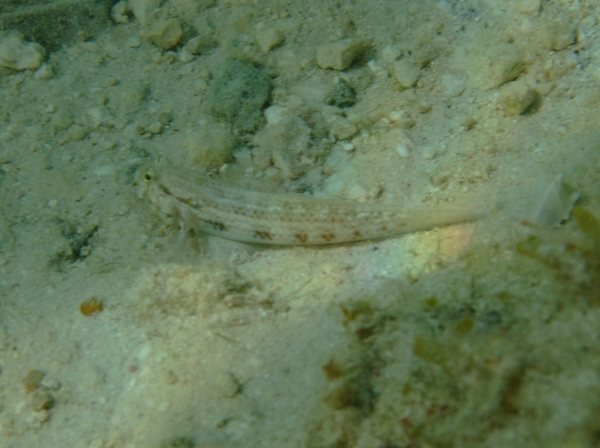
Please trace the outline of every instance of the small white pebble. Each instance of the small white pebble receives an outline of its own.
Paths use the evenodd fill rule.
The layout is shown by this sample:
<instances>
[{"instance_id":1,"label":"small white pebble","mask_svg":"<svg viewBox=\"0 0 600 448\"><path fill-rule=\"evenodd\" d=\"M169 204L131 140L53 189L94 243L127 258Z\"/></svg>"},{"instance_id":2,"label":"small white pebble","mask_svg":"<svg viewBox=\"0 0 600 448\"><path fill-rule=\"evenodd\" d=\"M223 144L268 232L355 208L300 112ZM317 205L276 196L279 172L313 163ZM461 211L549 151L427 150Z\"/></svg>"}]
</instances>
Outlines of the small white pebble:
<instances>
[{"instance_id":1,"label":"small white pebble","mask_svg":"<svg viewBox=\"0 0 600 448\"><path fill-rule=\"evenodd\" d=\"M141 44L141 42L139 38L137 37L131 37L126 41L126 45L131 48L136 48L140 46Z\"/></svg>"},{"instance_id":2,"label":"small white pebble","mask_svg":"<svg viewBox=\"0 0 600 448\"><path fill-rule=\"evenodd\" d=\"M44 63L35 71L33 78L39 80L46 80L51 79L54 75L54 73L51 65Z\"/></svg>"},{"instance_id":3,"label":"small white pebble","mask_svg":"<svg viewBox=\"0 0 600 448\"><path fill-rule=\"evenodd\" d=\"M392 111L389 115L388 119L389 117L390 122L394 123L399 121L403 118L404 114L402 111Z\"/></svg>"},{"instance_id":4,"label":"small white pebble","mask_svg":"<svg viewBox=\"0 0 600 448\"><path fill-rule=\"evenodd\" d=\"M50 207L56 207L58 203L59 202L55 199L52 199L48 201L47 206Z\"/></svg>"},{"instance_id":5,"label":"small white pebble","mask_svg":"<svg viewBox=\"0 0 600 448\"><path fill-rule=\"evenodd\" d=\"M54 113L56 109L54 105L50 104L45 108L45 112L48 113Z\"/></svg>"},{"instance_id":6,"label":"small white pebble","mask_svg":"<svg viewBox=\"0 0 600 448\"><path fill-rule=\"evenodd\" d=\"M370 187L367 192L368 199L373 199L379 197L383 192L382 188L380 185L376 185Z\"/></svg>"},{"instance_id":7,"label":"small white pebble","mask_svg":"<svg viewBox=\"0 0 600 448\"><path fill-rule=\"evenodd\" d=\"M95 175L102 176L110 176L115 174L116 172L116 167L115 165L107 164L109 165L104 165L94 169L93 171Z\"/></svg>"},{"instance_id":8,"label":"small white pebble","mask_svg":"<svg viewBox=\"0 0 600 448\"><path fill-rule=\"evenodd\" d=\"M341 146L345 151L350 152L354 151L355 149L355 145L349 142L343 142L342 141Z\"/></svg>"},{"instance_id":9,"label":"small white pebble","mask_svg":"<svg viewBox=\"0 0 600 448\"><path fill-rule=\"evenodd\" d=\"M430 111L432 107L432 104L424 100L420 102L418 106L421 113L426 113Z\"/></svg>"},{"instance_id":10,"label":"small white pebble","mask_svg":"<svg viewBox=\"0 0 600 448\"><path fill-rule=\"evenodd\" d=\"M410 156L412 154L411 153L408 147L403 144L398 144L396 147L396 151L401 157L406 158Z\"/></svg>"},{"instance_id":11,"label":"small white pebble","mask_svg":"<svg viewBox=\"0 0 600 448\"><path fill-rule=\"evenodd\" d=\"M369 197L369 193L367 189L357 183L352 183L346 190L347 196L353 200L361 202L365 202Z\"/></svg>"},{"instance_id":12,"label":"small white pebble","mask_svg":"<svg viewBox=\"0 0 600 448\"><path fill-rule=\"evenodd\" d=\"M265 119L266 119L268 124L275 124L282 120L288 113L287 108L279 105L274 105L265 109L264 112Z\"/></svg>"},{"instance_id":13,"label":"small white pebble","mask_svg":"<svg viewBox=\"0 0 600 448\"><path fill-rule=\"evenodd\" d=\"M184 63L188 63L194 60L194 55L188 50L184 48L179 51L179 60Z\"/></svg>"},{"instance_id":14,"label":"small white pebble","mask_svg":"<svg viewBox=\"0 0 600 448\"><path fill-rule=\"evenodd\" d=\"M437 153L436 149L432 146L427 146L429 147L425 147L422 152L424 158L428 160L430 160L436 157Z\"/></svg>"},{"instance_id":15,"label":"small white pebble","mask_svg":"<svg viewBox=\"0 0 600 448\"><path fill-rule=\"evenodd\" d=\"M61 385L59 381L57 379L53 378L48 378L44 377L40 384L40 385L44 387L52 390L56 390L60 389Z\"/></svg>"},{"instance_id":16,"label":"small white pebble","mask_svg":"<svg viewBox=\"0 0 600 448\"><path fill-rule=\"evenodd\" d=\"M396 47L392 45L385 46L381 52L381 58L385 64L390 65L392 64L402 56L402 52Z\"/></svg>"},{"instance_id":17,"label":"small white pebble","mask_svg":"<svg viewBox=\"0 0 600 448\"><path fill-rule=\"evenodd\" d=\"M120 1L113 6L111 10L111 17L115 23L121 24L125 24L129 22L129 18L127 14L128 10L128 6L126 1Z\"/></svg>"},{"instance_id":18,"label":"small white pebble","mask_svg":"<svg viewBox=\"0 0 600 448\"><path fill-rule=\"evenodd\" d=\"M368 67L375 76L382 76L387 75L387 71L380 65L376 62L376 61L372 60L367 63Z\"/></svg>"},{"instance_id":19,"label":"small white pebble","mask_svg":"<svg viewBox=\"0 0 600 448\"><path fill-rule=\"evenodd\" d=\"M162 123L157 121L148 126L147 131L151 133L152 134L159 134L162 132L163 128L163 127Z\"/></svg>"},{"instance_id":20,"label":"small white pebble","mask_svg":"<svg viewBox=\"0 0 600 448\"><path fill-rule=\"evenodd\" d=\"M264 54L268 53L272 49L281 44L284 40L284 35L278 29L269 27L264 27L264 26L258 30L256 34L256 41Z\"/></svg>"}]
</instances>

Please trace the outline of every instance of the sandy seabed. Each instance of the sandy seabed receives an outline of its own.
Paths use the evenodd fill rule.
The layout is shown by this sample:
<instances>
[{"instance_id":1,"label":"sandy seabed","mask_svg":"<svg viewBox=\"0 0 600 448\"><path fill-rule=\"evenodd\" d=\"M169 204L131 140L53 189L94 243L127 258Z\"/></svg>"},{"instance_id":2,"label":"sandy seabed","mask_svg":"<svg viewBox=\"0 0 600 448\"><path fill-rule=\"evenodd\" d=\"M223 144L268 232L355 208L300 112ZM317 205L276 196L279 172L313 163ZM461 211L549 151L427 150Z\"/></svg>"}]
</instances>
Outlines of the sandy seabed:
<instances>
[{"instance_id":1,"label":"sandy seabed","mask_svg":"<svg viewBox=\"0 0 600 448\"><path fill-rule=\"evenodd\" d=\"M38 70L7 70L0 78L0 447L159 447L594 447L600 445L600 230L600 8L595 1L393 1L170 0L160 3L139 0L113 7L113 21L99 34L49 53ZM466 207L482 210L482 220L376 241L320 247L257 247L209 236L183 234L140 194L138 170L157 155L248 189L342 197L357 201L386 201L411 210Z\"/></svg>"}]
</instances>

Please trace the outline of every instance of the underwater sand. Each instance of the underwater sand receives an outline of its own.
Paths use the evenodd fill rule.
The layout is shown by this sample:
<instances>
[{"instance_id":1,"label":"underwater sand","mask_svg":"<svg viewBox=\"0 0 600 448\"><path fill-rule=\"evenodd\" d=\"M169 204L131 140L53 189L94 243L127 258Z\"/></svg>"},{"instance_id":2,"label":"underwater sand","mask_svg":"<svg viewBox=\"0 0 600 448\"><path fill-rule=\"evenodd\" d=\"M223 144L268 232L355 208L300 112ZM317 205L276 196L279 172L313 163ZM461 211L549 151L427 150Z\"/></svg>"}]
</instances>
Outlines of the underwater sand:
<instances>
[{"instance_id":1,"label":"underwater sand","mask_svg":"<svg viewBox=\"0 0 600 448\"><path fill-rule=\"evenodd\" d=\"M8 71L0 77L0 447L172 448L179 447L595 447L600 443L600 220L600 24L600 8L595 1L331 1L169 0L145 18L144 1L132 2L139 9L81 41L50 52L44 60L54 74L48 77L34 70ZM485 212L481 220L382 240L321 247L259 247L192 233L184 235L141 195L135 171L158 155L248 189L344 197L349 200L392 202L409 209L471 207ZM320 68L317 48L351 37L360 48L348 69ZM156 33L171 19L183 29L173 47ZM573 191L581 196L572 218Z\"/></svg>"}]
</instances>

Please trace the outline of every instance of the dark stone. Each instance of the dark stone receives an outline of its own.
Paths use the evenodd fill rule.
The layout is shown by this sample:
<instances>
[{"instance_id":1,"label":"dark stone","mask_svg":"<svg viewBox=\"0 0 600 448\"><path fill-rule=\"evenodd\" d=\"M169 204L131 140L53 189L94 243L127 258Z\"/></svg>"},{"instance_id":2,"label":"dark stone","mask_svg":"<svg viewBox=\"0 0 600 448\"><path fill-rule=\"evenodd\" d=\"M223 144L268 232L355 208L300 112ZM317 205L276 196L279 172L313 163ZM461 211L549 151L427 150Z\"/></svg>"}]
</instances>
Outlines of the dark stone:
<instances>
[{"instance_id":1,"label":"dark stone","mask_svg":"<svg viewBox=\"0 0 600 448\"><path fill-rule=\"evenodd\" d=\"M222 117L231 123L236 130L247 133L255 131L264 124L263 110L269 101L272 87L270 79L265 70L247 61L236 59L230 59L216 73L211 85L209 96L209 100L212 111L215 115Z\"/></svg>"},{"instance_id":2,"label":"dark stone","mask_svg":"<svg viewBox=\"0 0 600 448\"><path fill-rule=\"evenodd\" d=\"M0 2L0 31L17 31L23 34L25 40L39 43L49 52L56 51L64 45L69 45L75 42L92 38L101 30L110 25L110 12L115 0L60 0L51 2L42 0L14 1Z\"/></svg>"},{"instance_id":3,"label":"dark stone","mask_svg":"<svg viewBox=\"0 0 600 448\"><path fill-rule=\"evenodd\" d=\"M347 82L342 79L340 79L333 93L331 99L329 103L340 108L346 108L351 107L355 104L357 99L356 94L354 90Z\"/></svg>"}]
</instances>

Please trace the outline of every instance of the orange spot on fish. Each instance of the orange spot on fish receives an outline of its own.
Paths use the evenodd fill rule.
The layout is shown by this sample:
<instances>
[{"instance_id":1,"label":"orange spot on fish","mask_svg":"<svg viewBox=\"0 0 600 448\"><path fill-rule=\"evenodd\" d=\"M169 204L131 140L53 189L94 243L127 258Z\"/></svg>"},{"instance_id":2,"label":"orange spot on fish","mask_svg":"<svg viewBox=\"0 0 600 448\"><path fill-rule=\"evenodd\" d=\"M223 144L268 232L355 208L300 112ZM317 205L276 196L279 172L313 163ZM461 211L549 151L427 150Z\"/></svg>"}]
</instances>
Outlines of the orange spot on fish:
<instances>
[{"instance_id":1,"label":"orange spot on fish","mask_svg":"<svg viewBox=\"0 0 600 448\"><path fill-rule=\"evenodd\" d=\"M333 233L329 233L325 234L322 234L321 236L325 241L330 242L336 239L336 235Z\"/></svg>"}]
</instances>

